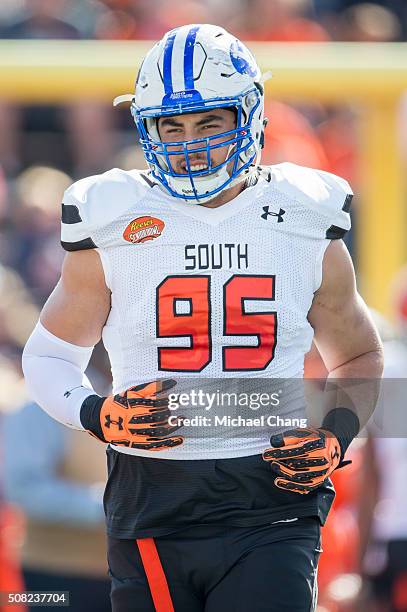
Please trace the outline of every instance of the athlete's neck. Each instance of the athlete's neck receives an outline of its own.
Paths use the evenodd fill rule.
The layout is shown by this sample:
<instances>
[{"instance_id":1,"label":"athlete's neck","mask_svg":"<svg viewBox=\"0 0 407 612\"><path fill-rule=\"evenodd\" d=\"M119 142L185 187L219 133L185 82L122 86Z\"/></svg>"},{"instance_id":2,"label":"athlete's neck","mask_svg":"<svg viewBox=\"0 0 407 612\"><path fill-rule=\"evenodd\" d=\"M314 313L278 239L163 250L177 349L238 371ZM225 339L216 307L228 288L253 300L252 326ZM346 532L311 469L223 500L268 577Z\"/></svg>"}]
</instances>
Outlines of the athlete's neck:
<instances>
[{"instance_id":1,"label":"athlete's neck","mask_svg":"<svg viewBox=\"0 0 407 612\"><path fill-rule=\"evenodd\" d=\"M223 191L217 196L207 202L200 204L201 206L211 208L216 208L221 206L227 203L239 195L246 187L246 183L247 182L243 181L230 188Z\"/></svg>"}]
</instances>

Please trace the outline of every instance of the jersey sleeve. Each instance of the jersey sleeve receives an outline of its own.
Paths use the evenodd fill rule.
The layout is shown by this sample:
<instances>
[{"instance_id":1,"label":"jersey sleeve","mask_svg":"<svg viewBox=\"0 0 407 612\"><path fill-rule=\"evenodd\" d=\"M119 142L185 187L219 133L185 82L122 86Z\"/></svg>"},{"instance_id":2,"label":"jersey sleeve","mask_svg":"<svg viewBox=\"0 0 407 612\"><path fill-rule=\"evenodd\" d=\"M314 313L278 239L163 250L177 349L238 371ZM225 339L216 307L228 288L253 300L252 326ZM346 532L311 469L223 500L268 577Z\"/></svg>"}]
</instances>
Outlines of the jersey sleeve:
<instances>
[{"instance_id":1,"label":"jersey sleeve","mask_svg":"<svg viewBox=\"0 0 407 612\"><path fill-rule=\"evenodd\" d=\"M350 208L353 197L353 192L348 182L344 179L331 173L323 171L316 171L317 174L322 184L323 195L322 204L319 208L321 214L326 215L327 219L331 224L327 229L326 234L326 238L331 239L341 239L350 230L351 226Z\"/></svg>"},{"instance_id":2,"label":"jersey sleeve","mask_svg":"<svg viewBox=\"0 0 407 612\"><path fill-rule=\"evenodd\" d=\"M289 163L284 163L273 167L274 177L274 184L288 197L302 206L313 212L320 221L318 228L319 237L324 237L328 239L342 239L351 227L350 208L353 196L352 190L347 180L328 172L304 167Z\"/></svg>"},{"instance_id":3,"label":"jersey sleeve","mask_svg":"<svg viewBox=\"0 0 407 612\"><path fill-rule=\"evenodd\" d=\"M128 172L118 169L113 169L103 174L88 177L75 182L65 191L62 204L61 227L61 245L67 251L72 251L97 248L104 245L99 244L95 237L99 230L108 225L134 205L137 200L141 198L146 190L150 188L147 178L140 172Z\"/></svg>"}]
</instances>

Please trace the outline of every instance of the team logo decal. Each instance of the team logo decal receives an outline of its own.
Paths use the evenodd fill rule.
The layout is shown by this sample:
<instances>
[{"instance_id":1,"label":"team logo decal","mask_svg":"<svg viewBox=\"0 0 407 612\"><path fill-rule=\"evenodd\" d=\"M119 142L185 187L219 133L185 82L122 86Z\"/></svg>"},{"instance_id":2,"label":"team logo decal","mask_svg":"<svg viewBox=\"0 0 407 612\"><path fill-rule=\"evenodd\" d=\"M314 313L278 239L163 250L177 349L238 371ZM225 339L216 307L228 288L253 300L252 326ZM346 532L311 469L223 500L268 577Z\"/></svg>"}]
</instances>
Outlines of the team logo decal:
<instances>
[{"instance_id":1,"label":"team logo decal","mask_svg":"<svg viewBox=\"0 0 407 612\"><path fill-rule=\"evenodd\" d=\"M236 71L241 74L247 74L254 78L257 74L257 66L253 56L247 48L240 41L236 40L231 44L230 51L230 57L233 65Z\"/></svg>"},{"instance_id":2,"label":"team logo decal","mask_svg":"<svg viewBox=\"0 0 407 612\"><path fill-rule=\"evenodd\" d=\"M160 237L166 224L163 221L157 218L149 216L143 216L135 219L129 223L123 233L123 238L127 241L136 244L142 243Z\"/></svg>"}]
</instances>

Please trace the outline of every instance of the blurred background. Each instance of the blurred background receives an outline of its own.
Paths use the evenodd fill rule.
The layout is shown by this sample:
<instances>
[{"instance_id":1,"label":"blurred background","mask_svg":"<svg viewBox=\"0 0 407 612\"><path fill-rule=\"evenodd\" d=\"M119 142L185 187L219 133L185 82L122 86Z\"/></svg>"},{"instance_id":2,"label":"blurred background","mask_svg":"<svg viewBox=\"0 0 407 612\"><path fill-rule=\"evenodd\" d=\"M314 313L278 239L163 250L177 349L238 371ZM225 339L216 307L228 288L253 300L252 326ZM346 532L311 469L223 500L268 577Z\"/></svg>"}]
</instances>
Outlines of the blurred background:
<instances>
[{"instance_id":1,"label":"blurred background","mask_svg":"<svg viewBox=\"0 0 407 612\"><path fill-rule=\"evenodd\" d=\"M26 397L20 365L21 350L37 319L39 311L57 281L64 253L59 243L60 202L64 190L74 180L115 167L129 169L146 165L137 143L137 134L127 108L113 109L105 99L75 99L64 104L16 102L0 92L0 590L70 590L72 610L110 610L103 529L102 493L105 476L104 446L54 422ZM183 24L212 22L223 26L247 42L302 43L381 43L383 47L407 41L407 1L360 2L353 0L209 0L186 0L176 3L166 0L1 0L0 5L0 42L27 39L157 41L167 30ZM325 528L319 578L320 595L318 612L376 611L407 612L407 495L397 476L382 472L382 465L398 465L398 476L407 481L407 439L377 438L371 433L351 445L352 466L335 474L338 496ZM351 100L325 103L316 90L314 100L274 98L272 81L265 110L269 118L263 164L288 161L333 172L349 180L355 193L352 215L354 228L346 240L358 274L364 226L369 227L366 178L379 172L392 177L392 159L379 149L373 152L374 168L363 150L360 124L364 116L364 106ZM407 270L401 269L383 279L386 308L374 312L386 349L386 377L407 378ZM389 135L397 150L394 154L404 176L407 158L407 97L402 95L386 106L386 117L395 132ZM97 392L105 395L110 389L110 370L103 347L97 347L88 374ZM306 375L321 378L326 374L315 348L307 358ZM391 184L388 201L383 201L401 220L406 200L399 186L395 203ZM364 259L377 257L381 244L364 245ZM367 295L373 294L367 277L363 286Z\"/></svg>"}]
</instances>

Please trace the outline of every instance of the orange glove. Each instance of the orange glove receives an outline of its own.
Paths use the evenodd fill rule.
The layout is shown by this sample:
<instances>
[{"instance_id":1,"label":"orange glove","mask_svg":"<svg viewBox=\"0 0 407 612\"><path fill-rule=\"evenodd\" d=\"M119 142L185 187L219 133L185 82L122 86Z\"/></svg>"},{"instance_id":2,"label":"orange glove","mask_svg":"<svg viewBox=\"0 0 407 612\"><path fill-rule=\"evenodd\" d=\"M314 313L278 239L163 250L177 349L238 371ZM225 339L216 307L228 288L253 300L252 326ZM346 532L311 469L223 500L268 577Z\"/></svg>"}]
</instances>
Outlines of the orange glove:
<instances>
[{"instance_id":1,"label":"orange glove","mask_svg":"<svg viewBox=\"0 0 407 612\"><path fill-rule=\"evenodd\" d=\"M86 398L81 407L80 418L83 426L89 433L101 441L133 448L152 451L158 451L177 446L183 443L184 438L180 436L170 436L183 425L170 426L167 418L172 414L168 407L168 396L166 392L177 384L175 380L162 380L135 386L122 393L113 396L103 397L92 395Z\"/></svg>"},{"instance_id":2,"label":"orange glove","mask_svg":"<svg viewBox=\"0 0 407 612\"><path fill-rule=\"evenodd\" d=\"M264 461L271 462L271 468L278 476L275 481L276 486L282 489L302 494L306 494L314 490L322 484L339 465L341 461L341 448L338 440L334 434L329 431L318 428L297 428L272 436L270 442L274 448L269 448L264 451L263 456Z\"/></svg>"}]
</instances>

